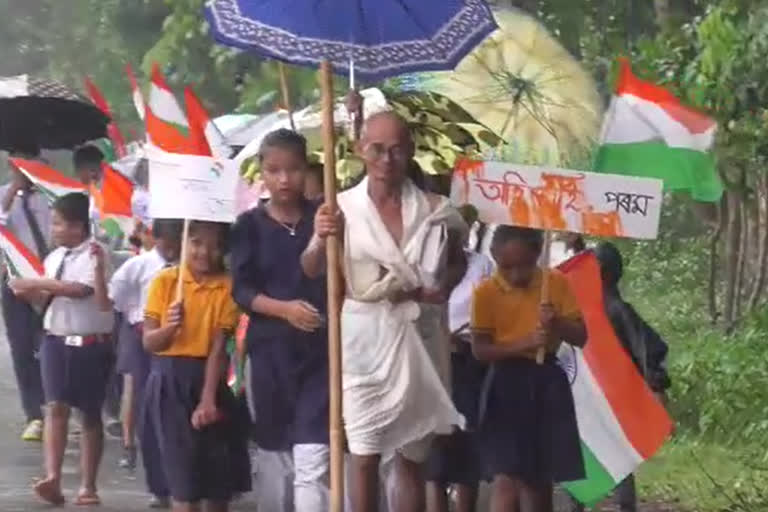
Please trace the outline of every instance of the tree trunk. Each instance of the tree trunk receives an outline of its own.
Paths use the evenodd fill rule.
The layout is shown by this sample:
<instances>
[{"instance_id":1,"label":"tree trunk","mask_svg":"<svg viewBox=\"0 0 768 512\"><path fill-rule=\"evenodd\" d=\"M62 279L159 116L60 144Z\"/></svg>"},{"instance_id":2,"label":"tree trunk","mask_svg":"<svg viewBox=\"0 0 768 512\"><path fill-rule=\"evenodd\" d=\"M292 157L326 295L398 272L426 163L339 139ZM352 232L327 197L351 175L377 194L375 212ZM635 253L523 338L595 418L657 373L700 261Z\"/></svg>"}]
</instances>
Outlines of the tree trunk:
<instances>
[{"instance_id":1,"label":"tree trunk","mask_svg":"<svg viewBox=\"0 0 768 512\"><path fill-rule=\"evenodd\" d=\"M754 286L750 297L748 306L750 311L754 309L758 304L764 292L766 281L766 267L768 264L768 178L765 174L758 175L758 181L756 197L758 224L756 244L757 244L757 255L754 274Z\"/></svg>"},{"instance_id":2,"label":"tree trunk","mask_svg":"<svg viewBox=\"0 0 768 512\"><path fill-rule=\"evenodd\" d=\"M718 251L722 234L724 229L726 216L723 210L726 209L727 197L717 205L716 215L717 219L716 226L710 240L710 252L708 292L708 302L710 319L713 326L717 324L720 315L717 302L719 256Z\"/></svg>"},{"instance_id":3,"label":"tree trunk","mask_svg":"<svg viewBox=\"0 0 768 512\"><path fill-rule=\"evenodd\" d=\"M734 323L738 321L742 316L743 312L744 286L744 277L748 259L749 249L749 243L751 230L750 220L748 212L748 205L746 199L742 198L739 205L739 220L740 224L736 281L735 294L735 308Z\"/></svg>"},{"instance_id":4,"label":"tree trunk","mask_svg":"<svg viewBox=\"0 0 768 512\"><path fill-rule=\"evenodd\" d=\"M723 307L724 321L725 326L728 328L733 324L735 316L735 308L738 279L738 267L740 243L740 210L739 203L740 201L739 192L732 191L727 193L727 218L726 251L727 256L725 278L726 278L724 303Z\"/></svg>"},{"instance_id":5,"label":"tree trunk","mask_svg":"<svg viewBox=\"0 0 768 512\"><path fill-rule=\"evenodd\" d=\"M670 8L670 0L654 0L654 7L656 18L656 22L660 30L664 31L668 29L672 18Z\"/></svg>"}]
</instances>

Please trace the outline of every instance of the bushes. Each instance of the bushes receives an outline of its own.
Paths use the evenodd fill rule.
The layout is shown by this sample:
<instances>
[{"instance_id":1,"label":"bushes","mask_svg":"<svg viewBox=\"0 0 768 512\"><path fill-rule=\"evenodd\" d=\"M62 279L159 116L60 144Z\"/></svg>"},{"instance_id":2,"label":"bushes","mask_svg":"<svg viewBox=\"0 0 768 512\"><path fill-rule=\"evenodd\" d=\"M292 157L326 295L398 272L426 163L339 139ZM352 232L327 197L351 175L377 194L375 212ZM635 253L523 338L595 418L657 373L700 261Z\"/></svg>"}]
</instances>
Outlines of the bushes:
<instances>
[{"instance_id":1,"label":"bushes","mask_svg":"<svg viewBox=\"0 0 768 512\"><path fill-rule=\"evenodd\" d=\"M687 509L700 511L721 510L755 511L768 509L768 363L768 307L762 306L727 335L720 328L712 327L707 308L706 289L709 256L706 236L673 237L678 230L668 220L660 240L650 243L624 243L622 247L627 261L627 272L624 285L627 298L670 344L669 372L673 382L669 408L678 425L676 436L641 472L641 484L645 493L668 499L680 498Z\"/></svg>"}]
</instances>

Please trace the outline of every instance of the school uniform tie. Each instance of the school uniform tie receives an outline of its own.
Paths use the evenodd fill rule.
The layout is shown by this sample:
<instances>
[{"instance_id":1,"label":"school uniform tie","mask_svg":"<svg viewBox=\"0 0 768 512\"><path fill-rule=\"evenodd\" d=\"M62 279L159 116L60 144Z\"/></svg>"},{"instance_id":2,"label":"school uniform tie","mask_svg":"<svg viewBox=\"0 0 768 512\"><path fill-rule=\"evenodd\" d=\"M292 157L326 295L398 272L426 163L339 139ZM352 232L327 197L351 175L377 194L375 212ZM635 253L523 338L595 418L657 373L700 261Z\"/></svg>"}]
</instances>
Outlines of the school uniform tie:
<instances>
[{"instance_id":1,"label":"school uniform tie","mask_svg":"<svg viewBox=\"0 0 768 512\"><path fill-rule=\"evenodd\" d=\"M48 249L47 244L43 235L39 224L31 208L30 202L29 202L31 194L25 192L21 197L21 203L23 211L34 240L39 258L42 260L48 255Z\"/></svg>"}]
</instances>

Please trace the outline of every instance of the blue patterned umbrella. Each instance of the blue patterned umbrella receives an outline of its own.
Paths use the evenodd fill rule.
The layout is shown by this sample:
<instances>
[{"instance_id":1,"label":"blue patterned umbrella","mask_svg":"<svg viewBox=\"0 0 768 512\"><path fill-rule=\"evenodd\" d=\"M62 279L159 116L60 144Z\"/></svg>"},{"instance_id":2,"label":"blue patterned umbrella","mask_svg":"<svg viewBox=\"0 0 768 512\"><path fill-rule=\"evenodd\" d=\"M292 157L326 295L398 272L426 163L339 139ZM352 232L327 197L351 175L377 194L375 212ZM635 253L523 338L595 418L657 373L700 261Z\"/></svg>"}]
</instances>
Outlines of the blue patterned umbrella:
<instances>
[{"instance_id":1,"label":"blue patterned umbrella","mask_svg":"<svg viewBox=\"0 0 768 512\"><path fill-rule=\"evenodd\" d=\"M358 79L372 82L415 71L449 70L498 26L485 0L210 0L205 8L214 38L220 43L297 65L315 66L328 59L336 73L345 74L352 62Z\"/></svg>"}]
</instances>

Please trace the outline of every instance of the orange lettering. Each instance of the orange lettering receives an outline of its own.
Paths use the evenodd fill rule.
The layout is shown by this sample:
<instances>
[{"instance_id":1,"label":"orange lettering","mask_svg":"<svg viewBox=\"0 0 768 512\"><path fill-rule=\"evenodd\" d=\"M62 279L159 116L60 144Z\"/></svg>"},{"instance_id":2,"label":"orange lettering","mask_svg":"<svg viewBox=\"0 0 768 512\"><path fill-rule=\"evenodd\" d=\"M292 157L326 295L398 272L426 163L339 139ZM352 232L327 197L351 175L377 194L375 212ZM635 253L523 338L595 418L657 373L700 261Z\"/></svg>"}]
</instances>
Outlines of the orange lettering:
<instances>
[{"instance_id":1,"label":"orange lettering","mask_svg":"<svg viewBox=\"0 0 768 512\"><path fill-rule=\"evenodd\" d=\"M484 173L484 162L465 158L461 158L456 161L454 169L455 176L454 179L460 179L463 181L462 200L465 204L469 202L470 181L470 176L477 178L482 178Z\"/></svg>"},{"instance_id":2,"label":"orange lettering","mask_svg":"<svg viewBox=\"0 0 768 512\"><path fill-rule=\"evenodd\" d=\"M511 197L508 210L509 216L512 224L520 226L532 226L531 209L525 194L525 188L521 186L511 185Z\"/></svg>"},{"instance_id":3,"label":"orange lettering","mask_svg":"<svg viewBox=\"0 0 768 512\"><path fill-rule=\"evenodd\" d=\"M623 229L619 213L615 211L606 213L594 212L592 207L588 207L587 211L582 212L582 227L583 231L592 235L607 237L620 237L623 233Z\"/></svg>"}]
</instances>

